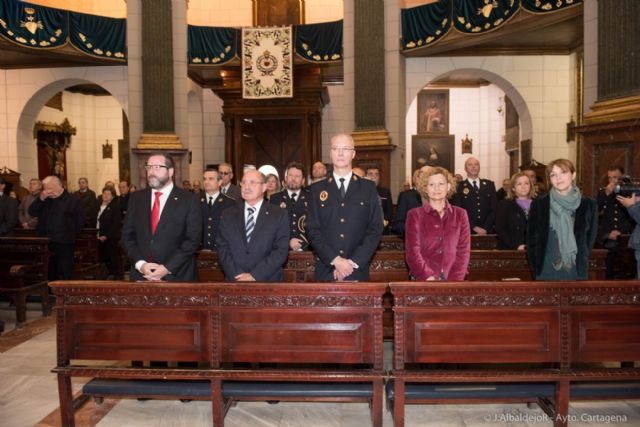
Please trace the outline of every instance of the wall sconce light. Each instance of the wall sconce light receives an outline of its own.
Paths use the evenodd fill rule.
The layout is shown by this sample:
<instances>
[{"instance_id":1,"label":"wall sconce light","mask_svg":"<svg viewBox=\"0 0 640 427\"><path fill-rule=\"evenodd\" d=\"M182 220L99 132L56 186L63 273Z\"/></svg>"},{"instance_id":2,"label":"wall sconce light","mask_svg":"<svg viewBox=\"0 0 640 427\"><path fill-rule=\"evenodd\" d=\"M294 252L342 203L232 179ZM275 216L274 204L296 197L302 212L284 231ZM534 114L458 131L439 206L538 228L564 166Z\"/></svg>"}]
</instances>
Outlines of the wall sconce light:
<instances>
[{"instance_id":1,"label":"wall sconce light","mask_svg":"<svg viewBox=\"0 0 640 427\"><path fill-rule=\"evenodd\" d=\"M496 110L497 112L500 116L504 116L505 112L505 110L504 97L499 97L499 104Z\"/></svg>"}]
</instances>

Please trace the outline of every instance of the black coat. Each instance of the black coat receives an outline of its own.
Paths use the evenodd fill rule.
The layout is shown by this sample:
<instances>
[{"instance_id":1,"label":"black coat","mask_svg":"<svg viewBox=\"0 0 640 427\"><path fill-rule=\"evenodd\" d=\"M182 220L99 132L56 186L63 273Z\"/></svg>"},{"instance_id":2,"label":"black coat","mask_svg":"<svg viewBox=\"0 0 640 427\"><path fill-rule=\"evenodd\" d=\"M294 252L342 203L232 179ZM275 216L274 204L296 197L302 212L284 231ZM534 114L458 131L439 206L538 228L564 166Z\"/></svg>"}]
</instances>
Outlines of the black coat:
<instances>
[{"instance_id":1,"label":"black coat","mask_svg":"<svg viewBox=\"0 0 640 427\"><path fill-rule=\"evenodd\" d=\"M305 228L309 201L309 193L308 189L300 189L296 198L296 203L292 201L287 190L276 193L272 195L269 201L271 204L287 209L289 218L290 238L297 238L302 240L302 249L305 250L309 248L309 243Z\"/></svg>"},{"instance_id":2,"label":"black coat","mask_svg":"<svg viewBox=\"0 0 640 427\"><path fill-rule=\"evenodd\" d=\"M377 191L379 196L383 212L384 220L384 229L386 235L390 229L393 212L393 202L391 193L389 189L380 187L377 187Z\"/></svg>"},{"instance_id":3,"label":"black coat","mask_svg":"<svg viewBox=\"0 0 640 427\"><path fill-rule=\"evenodd\" d=\"M88 189L84 192L80 192L79 190L73 193L73 196L79 199L81 203L83 209L85 221L85 226L91 228L95 227L97 210L101 203L101 194L99 201L95 193L92 189Z\"/></svg>"},{"instance_id":4,"label":"black coat","mask_svg":"<svg viewBox=\"0 0 640 427\"><path fill-rule=\"evenodd\" d=\"M603 244L607 241L612 230L617 230L624 234L628 234L632 232L635 226L635 222L628 213L627 209L616 200L615 192L607 196L604 189L600 189L597 195L598 210L602 213L602 220L600 226L598 241Z\"/></svg>"},{"instance_id":5,"label":"black coat","mask_svg":"<svg viewBox=\"0 0 640 427\"><path fill-rule=\"evenodd\" d=\"M29 207L29 213L31 216L38 217L37 234L49 238L51 242L65 244L74 244L77 236L83 228L85 219L83 208L79 198L73 196L65 190L60 196L54 199L48 198L42 201L38 196ZM90 226L95 227L95 222Z\"/></svg>"},{"instance_id":6,"label":"black coat","mask_svg":"<svg viewBox=\"0 0 640 427\"><path fill-rule=\"evenodd\" d=\"M542 273L549 232L550 222L550 198L548 193L535 199L532 203L530 211L527 229L527 254L534 278ZM574 232L577 248L576 269L578 280L588 280L588 260L597 235L598 224L597 205L595 200L582 196L581 202L575 213Z\"/></svg>"},{"instance_id":7,"label":"black coat","mask_svg":"<svg viewBox=\"0 0 640 427\"><path fill-rule=\"evenodd\" d=\"M106 207L99 218L100 225L98 229L98 236L106 236L108 241L114 242L115 241L119 241L121 237L122 221L122 216L120 206L117 199L113 199ZM95 215L98 216L100 210L99 206Z\"/></svg>"},{"instance_id":8,"label":"black coat","mask_svg":"<svg viewBox=\"0 0 640 427\"><path fill-rule=\"evenodd\" d=\"M403 237L405 233L405 227L407 215L409 210L422 206L422 199L418 191L414 189L410 189L399 193L396 215L393 223L392 230L395 233Z\"/></svg>"},{"instance_id":9,"label":"black coat","mask_svg":"<svg viewBox=\"0 0 640 427\"><path fill-rule=\"evenodd\" d=\"M7 194L3 194L0 198L0 237L9 236L13 234L15 228L18 224L18 201Z\"/></svg>"},{"instance_id":10,"label":"black coat","mask_svg":"<svg viewBox=\"0 0 640 427\"><path fill-rule=\"evenodd\" d=\"M286 211L278 206L271 205L268 201L263 201L260 210L255 218L255 227L249 242L246 241L245 226L244 203L236 203L230 208L223 211L221 221L216 238L219 261L224 271L226 280L235 282L235 276L242 273L249 273L258 281L280 282L284 280L283 267L287 259L289 250L289 238L288 216Z\"/></svg>"},{"instance_id":11,"label":"black coat","mask_svg":"<svg viewBox=\"0 0 640 427\"><path fill-rule=\"evenodd\" d=\"M346 280L369 280L369 264L379 244L383 230L383 215L379 197L374 183L353 174L343 201L339 189L332 175L311 185L310 206L307 221L307 233L316 256L315 272L314 276L316 281L333 281L334 268L330 263L338 256L351 260L359 266Z\"/></svg>"},{"instance_id":12,"label":"black coat","mask_svg":"<svg viewBox=\"0 0 640 427\"><path fill-rule=\"evenodd\" d=\"M143 280L143 276L135 267L135 263L139 261L151 261L165 266L171 273L162 280L171 281L195 281L197 277L195 253L200 246L202 235L202 216L198 198L193 194L174 185L173 189L162 211L155 233L151 234L151 204L152 196L150 188L134 192L130 196L122 234L122 243L132 264L130 275L130 280Z\"/></svg>"},{"instance_id":13,"label":"black coat","mask_svg":"<svg viewBox=\"0 0 640 427\"><path fill-rule=\"evenodd\" d=\"M468 215L472 234L475 234L472 228L478 226L486 230L488 234L494 233L495 216L497 199L495 187L493 181L485 179L480 179L480 185L478 190L475 190L471 183L467 180L459 182L452 203L465 209Z\"/></svg>"},{"instance_id":14,"label":"black coat","mask_svg":"<svg viewBox=\"0 0 640 427\"><path fill-rule=\"evenodd\" d=\"M495 227L498 241L497 249L506 249L517 250L520 245L526 244L527 216L524 211L517 203L514 199L506 199L498 202L497 206Z\"/></svg>"},{"instance_id":15,"label":"black coat","mask_svg":"<svg viewBox=\"0 0 640 427\"><path fill-rule=\"evenodd\" d=\"M211 250L215 250L216 240L216 236L220 223L223 211L236 204L236 201L226 196L219 193L217 197L213 202L213 206L208 206L208 197L205 192L200 198L200 202L202 211L203 224L202 239L202 245L203 249Z\"/></svg>"}]
</instances>

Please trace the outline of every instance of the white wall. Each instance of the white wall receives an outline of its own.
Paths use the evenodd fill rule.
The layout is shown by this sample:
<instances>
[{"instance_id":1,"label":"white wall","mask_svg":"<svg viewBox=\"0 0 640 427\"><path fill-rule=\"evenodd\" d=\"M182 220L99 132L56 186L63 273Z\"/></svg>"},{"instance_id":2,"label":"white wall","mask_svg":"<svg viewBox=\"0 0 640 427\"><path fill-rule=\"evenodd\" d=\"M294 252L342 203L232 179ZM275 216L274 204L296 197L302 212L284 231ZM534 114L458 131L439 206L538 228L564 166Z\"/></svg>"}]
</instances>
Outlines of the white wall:
<instances>
[{"instance_id":1,"label":"white wall","mask_svg":"<svg viewBox=\"0 0 640 427\"><path fill-rule=\"evenodd\" d=\"M459 70L467 73L472 72L496 85L510 97L520 116L521 140L531 138L533 147L533 159L546 163L556 158L565 157L575 160L575 154L571 152L566 141L566 125L572 113L572 103L575 86L571 81L574 77L572 55L565 56L518 56L407 58L406 63L406 100L407 104L406 131L407 152L406 167L408 172L411 168L411 135L416 133L416 105L418 92L430 82ZM509 174L505 164L504 170L489 172L501 177ZM457 148L456 153L456 167L462 159ZM476 141L474 137L474 153Z\"/></svg>"},{"instance_id":2,"label":"white wall","mask_svg":"<svg viewBox=\"0 0 640 427\"><path fill-rule=\"evenodd\" d=\"M222 120L222 111L223 101L208 88L203 91L203 121L204 143L204 151L203 156L204 160L204 164L217 164L225 161L225 132L224 123Z\"/></svg>"},{"instance_id":3,"label":"white wall","mask_svg":"<svg viewBox=\"0 0 640 427\"><path fill-rule=\"evenodd\" d=\"M122 109L118 101L113 96L100 96L86 95L64 91L62 97L63 111L44 106L37 117L38 121L61 123L66 117L72 126L76 128L76 135L72 136L71 145L67 152L67 174L69 190L73 191L78 188L77 183L79 177L87 177L91 188L98 194L102 188L105 181L110 180L117 183L119 179L118 155L118 139L123 139ZM113 147L113 155L111 159L102 159L102 145L108 141ZM23 177L25 182L29 179L36 176Z\"/></svg>"}]
</instances>

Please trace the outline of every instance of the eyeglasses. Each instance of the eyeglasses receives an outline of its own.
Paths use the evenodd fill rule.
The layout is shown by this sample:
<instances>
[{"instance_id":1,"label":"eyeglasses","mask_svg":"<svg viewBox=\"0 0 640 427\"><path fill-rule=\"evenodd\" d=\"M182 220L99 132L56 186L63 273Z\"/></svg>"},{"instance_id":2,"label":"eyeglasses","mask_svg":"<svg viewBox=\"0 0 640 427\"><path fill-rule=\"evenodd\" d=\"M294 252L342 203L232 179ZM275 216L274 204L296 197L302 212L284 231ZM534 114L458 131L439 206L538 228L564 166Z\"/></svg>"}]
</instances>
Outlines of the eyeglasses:
<instances>
[{"instance_id":1,"label":"eyeglasses","mask_svg":"<svg viewBox=\"0 0 640 427\"><path fill-rule=\"evenodd\" d=\"M356 150L354 149L356 148L348 147L339 146L337 147L331 147L331 150L334 151L345 151L347 152Z\"/></svg>"},{"instance_id":2,"label":"eyeglasses","mask_svg":"<svg viewBox=\"0 0 640 427\"><path fill-rule=\"evenodd\" d=\"M146 171L153 170L157 171L160 170L161 168L168 169L170 168L164 165L145 165L144 167Z\"/></svg>"},{"instance_id":3,"label":"eyeglasses","mask_svg":"<svg viewBox=\"0 0 640 427\"><path fill-rule=\"evenodd\" d=\"M224 172L220 171L219 174L222 175L227 176L225 175L229 175L233 172Z\"/></svg>"}]
</instances>

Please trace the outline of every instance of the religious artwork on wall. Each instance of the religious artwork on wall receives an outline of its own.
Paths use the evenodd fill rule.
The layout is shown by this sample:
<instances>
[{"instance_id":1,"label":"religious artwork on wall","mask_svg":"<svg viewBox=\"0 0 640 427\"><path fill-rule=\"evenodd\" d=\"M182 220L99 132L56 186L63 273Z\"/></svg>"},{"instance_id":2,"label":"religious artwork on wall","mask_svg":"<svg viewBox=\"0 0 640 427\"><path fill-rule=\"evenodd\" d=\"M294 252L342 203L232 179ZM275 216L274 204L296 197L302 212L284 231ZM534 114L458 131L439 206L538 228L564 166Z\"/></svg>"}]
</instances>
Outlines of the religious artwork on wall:
<instances>
[{"instance_id":1,"label":"religious artwork on wall","mask_svg":"<svg viewBox=\"0 0 640 427\"><path fill-rule=\"evenodd\" d=\"M38 178L43 180L46 176L53 175L58 176L65 184L67 177L66 150L70 148L71 140L72 135L76 135L76 128L71 125L66 117L61 124L45 122L37 122L34 128L34 137L37 141L38 163Z\"/></svg>"},{"instance_id":2,"label":"religious artwork on wall","mask_svg":"<svg viewBox=\"0 0 640 427\"><path fill-rule=\"evenodd\" d=\"M418 114L417 127L419 134L430 133L441 133L448 134L449 130L449 90L438 90L424 89L418 95L418 106L417 110Z\"/></svg>"},{"instance_id":3,"label":"religious artwork on wall","mask_svg":"<svg viewBox=\"0 0 640 427\"><path fill-rule=\"evenodd\" d=\"M430 166L439 166L447 169L453 172L454 164L454 155L455 135L431 136L413 135L412 140L412 152L413 170L417 169L427 165Z\"/></svg>"},{"instance_id":4,"label":"religious artwork on wall","mask_svg":"<svg viewBox=\"0 0 640 427\"><path fill-rule=\"evenodd\" d=\"M293 68L292 45L292 27L270 27L268 28L243 28L242 33L242 95L245 99L293 98Z\"/></svg>"},{"instance_id":5,"label":"religious artwork on wall","mask_svg":"<svg viewBox=\"0 0 640 427\"><path fill-rule=\"evenodd\" d=\"M464 139L461 140L461 154L472 154L472 143L473 139L469 139L468 134L466 134Z\"/></svg>"}]
</instances>

